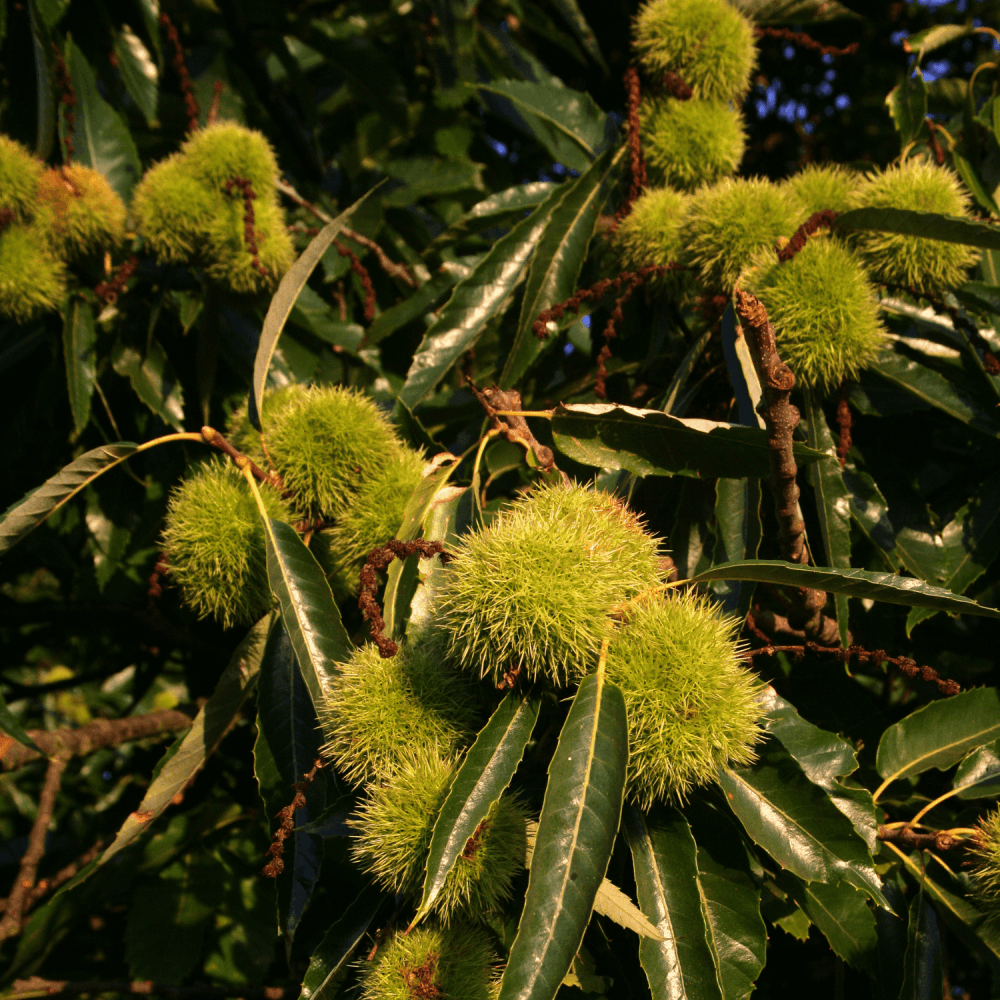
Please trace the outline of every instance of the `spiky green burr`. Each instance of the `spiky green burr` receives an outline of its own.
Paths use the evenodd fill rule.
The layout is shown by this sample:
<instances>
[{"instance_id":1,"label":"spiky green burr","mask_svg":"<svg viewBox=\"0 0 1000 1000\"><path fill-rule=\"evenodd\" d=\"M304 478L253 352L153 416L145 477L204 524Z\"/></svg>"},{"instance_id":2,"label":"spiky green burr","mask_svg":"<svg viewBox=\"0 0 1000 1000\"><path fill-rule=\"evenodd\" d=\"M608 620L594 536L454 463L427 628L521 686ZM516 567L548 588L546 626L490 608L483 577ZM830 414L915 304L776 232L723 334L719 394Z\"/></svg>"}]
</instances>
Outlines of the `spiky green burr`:
<instances>
[{"instance_id":1,"label":"spiky green burr","mask_svg":"<svg viewBox=\"0 0 1000 1000\"><path fill-rule=\"evenodd\" d=\"M163 537L163 550L170 578L180 587L184 603L198 613L199 617L214 616L224 627L255 622L273 604L267 578L265 536L257 505L243 474L227 459L218 459L204 464L178 486L171 495ZM259 490L269 517L288 523L294 518L290 506L269 484L259 484Z\"/></svg>"},{"instance_id":2,"label":"spiky green burr","mask_svg":"<svg viewBox=\"0 0 1000 1000\"><path fill-rule=\"evenodd\" d=\"M38 182L44 170L43 164L33 156L23 145L5 135L0 135L0 213L11 212L13 220L21 222L28 220L33 214L37 196Z\"/></svg>"},{"instance_id":3,"label":"spiky green burr","mask_svg":"<svg viewBox=\"0 0 1000 1000\"><path fill-rule=\"evenodd\" d=\"M695 98L723 102L739 99L747 92L756 57L752 25L733 6L723 0L652 0L641 7L633 27L634 45L643 69L650 78L658 79L667 71L677 73L692 88Z\"/></svg>"},{"instance_id":4,"label":"spiky green burr","mask_svg":"<svg viewBox=\"0 0 1000 1000\"><path fill-rule=\"evenodd\" d=\"M837 239L824 232L809 238L806 245L791 261L781 263L773 251L760 251L741 281L743 286L761 300L776 331L779 353L803 385L823 389L835 388L846 378L853 378L876 357L885 339L885 331L880 320L877 295L860 261Z\"/></svg>"},{"instance_id":5,"label":"spiky green burr","mask_svg":"<svg viewBox=\"0 0 1000 1000\"><path fill-rule=\"evenodd\" d=\"M852 234L853 243L875 280L882 283L903 285L921 291L939 292L962 285L967 277L967 271L979 260L979 250L959 243L871 230L860 230ZM887 207L969 218L971 198L952 171L928 161L912 158L865 177L855 193L851 207Z\"/></svg>"},{"instance_id":6,"label":"spiky green burr","mask_svg":"<svg viewBox=\"0 0 1000 1000\"><path fill-rule=\"evenodd\" d=\"M35 224L58 256L68 260L89 254L115 250L124 242L126 211L124 203L102 174L81 164L76 163L45 171L38 184Z\"/></svg>"},{"instance_id":7,"label":"spiky green burr","mask_svg":"<svg viewBox=\"0 0 1000 1000\"><path fill-rule=\"evenodd\" d=\"M631 210L615 231L613 245L624 268L632 270L647 266L662 265L679 260L682 253L681 226L688 200L686 195L669 187L646 189L635 202Z\"/></svg>"},{"instance_id":8,"label":"spiky green burr","mask_svg":"<svg viewBox=\"0 0 1000 1000\"><path fill-rule=\"evenodd\" d=\"M41 234L33 227L13 222L0 233L0 315L19 323L25 323L44 313L59 309L66 294L65 267L51 252Z\"/></svg>"},{"instance_id":9,"label":"spiky green burr","mask_svg":"<svg viewBox=\"0 0 1000 1000\"><path fill-rule=\"evenodd\" d=\"M781 236L790 237L797 227L799 210L788 191L763 178L724 178L717 185L700 187L692 196L682 228L682 236L690 261L697 266L701 279L707 286L727 292L732 290L739 275L755 251L775 245Z\"/></svg>"},{"instance_id":10,"label":"spiky green burr","mask_svg":"<svg viewBox=\"0 0 1000 1000\"><path fill-rule=\"evenodd\" d=\"M606 665L607 677L623 691L629 727L628 795L644 809L659 801L683 802L692 789L713 782L721 765L750 763L755 757L754 746L763 738L759 722L762 711L759 700L760 682L743 664L735 637L740 629L738 620L720 616L707 597L689 591L635 601L628 610L625 623L610 641Z\"/></svg>"},{"instance_id":11,"label":"spiky green burr","mask_svg":"<svg viewBox=\"0 0 1000 1000\"><path fill-rule=\"evenodd\" d=\"M439 605L438 622L447 634L450 652L462 666L499 683L508 672L529 680L543 678L559 687L581 678L595 661L603 638L611 634L613 610L623 601L660 583L658 544L623 503L603 493L562 485L537 488L502 511L491 525L463 536L447 569Z\"/></svg>"},{"instance_id":12,"label":"spiky green burr","mask_svg":"<svg viewBox=\"0 0 1000 1000\"><path fill-rule=\"evenodd\" d=\"M693 100L681 101L670 96L643 100L640 109L640 121L643 149L651 182L690 190L702 183L712 183L737 170L744 154L746 140L741 112L731 106L711 101Z\"/></svg>"},{"instance_id":13,"label":"spiky green burr","mask_svg":"<svg viewBox=\"0 0 1000 1000\"><path fill-rule=\"evenodd\" d=\"M808 164L801 170L787 178L781 185L798 203L800 210L799 220L800 224L814 213L829 209L841 214L851 208L854 192L861 178L857 172L836 164Z\"/></svg>"},{"instance_id":14,"label":"spiky green burr","mask_svg":"<svg viewBox=\"0 0 1000 1000\"><path fill-rule=\"evenodd\" d=\"M976 897L990 913L994 920L1000 915L1000 807L989 813L978 821L975 835L970 844L975 855L976 863L971 872L973 888Z\"/></svg>"},{"instance_id":15,"label":"spiky green burr","mask_svg":"<svg viewBox=\"0 0 1000 1000\"><path fill-rule=\"evenodd\" d=\"M414 747L433 747L446 759L465 748L475 737L469 691L462 677L442 663L439 650L433 644L404 642L394 657L383 659L374 643L359 648L340 668L330 687L321 720L326 738L324 752L333 762L339 774L354 786L388 780L401 764L411 760Z\"/></svg>"}]
</instances>

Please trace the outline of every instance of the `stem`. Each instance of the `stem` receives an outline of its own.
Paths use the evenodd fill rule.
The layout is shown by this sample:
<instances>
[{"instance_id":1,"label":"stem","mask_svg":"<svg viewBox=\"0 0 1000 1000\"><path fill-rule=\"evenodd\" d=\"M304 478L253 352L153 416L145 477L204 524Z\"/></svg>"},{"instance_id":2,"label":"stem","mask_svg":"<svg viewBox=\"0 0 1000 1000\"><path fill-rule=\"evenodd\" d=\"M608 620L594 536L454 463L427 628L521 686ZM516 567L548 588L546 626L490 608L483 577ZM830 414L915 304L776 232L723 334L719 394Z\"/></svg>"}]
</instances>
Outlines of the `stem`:
<instances>
[{"instance_id":1,"label":"stem","mask_svg":"<svg viewBox=\"0 0 1000 1000\"><path fill-rule=\"evenodd\" d=\"M141 444L137 447L136 452L143 452L159 445L176 441L190 441L205 442L202 434L194 432L180 432L162 436L151 440Z\"/></svg>"},{"instance_id":2,"label":"stem","mask_svg":"<svg viewBox=\"0 0 1000 1000\"><path fill-rule=\"evenodd\" d=\"M494 414L498 416L519 416L524 417L529 416L542 417L548 419L552 419L555 411L553 410L532 411L514 410L494 410Z\"/></svg>"},{"instance_id":3,"label":"stem","mask_svg":"<svg viewBox=\"0 0 1000 1000\"><path fill-rule=\"evenodd\" d=\"M596 673L599 681L603 684L605 678L606 662L609 649L609 639L606 635L602 642Z\"/></svg>"},{"instance_id":4,"label":"stem","mask_svg":"<svg viewBox=\"0 0 1000 1000\"><path fill-rule=\"evenodd\" d=\"M892 782L895 778L889 777L883 781L873 794L873 804L877 802L881 795Z\"/></svg>"},{"instance_id":5,"label":"stem","mask_svg":"<svg viewBox=\"0 0 1000 1000\"><path fill-rule=\"evenodd\" d=\"M266 529L268 528L270 517L264 504L260 493L251 467L253 463L249 459L244 456L240 456L234 460L237 466L243 474L247 481Z\"/></svg>"},{"instance_id":6,"label":"stem","mask_svg":"<svg viewBox=\"0 0 1000 1000\"><path fill-rule=\"evenodd\" d=\"M913 826L918 824L920 819L936 806L959 793L964 788L955 788L940 796L931 802L918 812L907 825Z\"/></svg>"}]
</instances>

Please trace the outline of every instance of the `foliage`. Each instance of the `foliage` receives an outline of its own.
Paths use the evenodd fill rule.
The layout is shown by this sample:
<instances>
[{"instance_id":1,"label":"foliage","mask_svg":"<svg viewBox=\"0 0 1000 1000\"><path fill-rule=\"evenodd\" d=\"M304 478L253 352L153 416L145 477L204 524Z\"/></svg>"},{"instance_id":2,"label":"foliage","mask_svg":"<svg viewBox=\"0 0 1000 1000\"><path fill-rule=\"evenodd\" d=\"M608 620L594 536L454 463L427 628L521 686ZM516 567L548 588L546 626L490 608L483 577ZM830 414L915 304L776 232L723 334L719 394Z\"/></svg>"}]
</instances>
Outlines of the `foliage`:
<instances>
[{"instance_id":1,"label":"foliage","mask_svg":"<svg viewBox=\"0 0 1000 1000\"><path fill-rule=\"evenodd\" d=\"M0 748L3 987L12 998L102 983L109 996L172 987L236 996L260 985L319 998L708 997L787 996L826 982L840 995L987 994L1000 948L995 913L1000 717L995 661L1000 582L1000 113L995 52L998 0L976 2L981 28L953 4L741 0L389 2L298 4L34 0L0 4L0 358L5 455L0 522Z\"/></svg>"}]
</instances>

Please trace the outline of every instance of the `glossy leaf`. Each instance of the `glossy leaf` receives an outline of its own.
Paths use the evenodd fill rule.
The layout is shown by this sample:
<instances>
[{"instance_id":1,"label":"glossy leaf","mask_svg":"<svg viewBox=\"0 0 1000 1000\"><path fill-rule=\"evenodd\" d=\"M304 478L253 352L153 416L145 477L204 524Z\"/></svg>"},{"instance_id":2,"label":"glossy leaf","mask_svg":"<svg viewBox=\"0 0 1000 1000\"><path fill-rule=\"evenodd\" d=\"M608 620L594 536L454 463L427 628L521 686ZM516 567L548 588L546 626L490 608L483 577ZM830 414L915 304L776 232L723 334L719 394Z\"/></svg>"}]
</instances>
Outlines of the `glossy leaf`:
<instances>
[{"instance_id":1,"label":"glossy leaf","mask_svg":"<svg viewBox=\"0 0 1000 1000\"><path fill-rule=\"evenodd\" d=\"M449 245L483 228L502 224L522 217L525 211L533 208L546 199L556 186L553 182L536 181L513 186L490 195L478 202L458 220L450 225L431 242L428 249L433 250Z\"/></svg>"},{"instance_id":2,"label":"glossy leaf","mask_svg":"<svg viewBox=\"0 0 1000 1000\"><path fill-rule=\"evenodd\" d=\"M903 979L899 1000L937 1000L944 995L944 985L940 936L935 913L923 893L917 893L910 906Z\"/></svg>"},{"instance_id":3,"label":"glossy leaf","mask_svg":"<svg viewBox=\"0 0 1000 1000\"><path fill-rule=\"evenodd\" d=\"M552 5L558 10L588 54L592 57L601 69L607 74L608 70L596 38L579 7L576 0L552 0Z\"/></svg>"},{"instance_id":4,"label":"glossy leaf","mask_svg":"<svg viewBox=\"0 0 1000 1000\"><path fill-rule=\"evenodd\" d=\"M150 127L154 127L157 117L159 71L156 63L142 41L127 24L123 24L120 31L115 33L114 51L123 84Z\"/></svg>"},{"instance_id":5,"label":"glossy leaf","mask_svg":"<svg viewBox=\"0 0 1000 1000\"><path fill-rule=\"evenodd\" d=\"M28 4L34 61L36 96L36 131L35 156L43 162L48 159L52 151L56 126L56 103L53 95L52 78L49 64L52 54L52 40L44 17L40 10L38 0L29 0ZM6 18L7 5L3 4L3 17Z\"/></svg>"},{"instance_id":6,"label":"glossy leaf","mask_svg":"<svg viewBox=\"0 0 1000 1000\"><path fill-rule=\"evenodd\" d=\"M137 810L129 815L119 830L113 842L100 856L97 865L104 865L149 827L197 773L217 747L242 709L244 702L256 686L268 635L276 616L272 613L258 622L239 645L219 680L213 693L194 719L191 728L165 753L165 759L146 791Z\"/></svg>"},{"instance_id":7,"label":"glossy leaf","mask_svg":"<svg viewBox=\"0 0 1000 1000\"><path fill-rule=\"evenodd\" d=\"M696 582L723 579L753 580L775 584L817 589L859 598L866 598L915 607L927 607L956 614L963 613L992 618L1000 618L1000 610L980 605L969 599L929 585L920 580L894 575L853 569L841 570L829 567L806 566L777 561L757 560L713 566L691 578Z\"/></svg>"},{"instance_id":8,"label":"glossy leaf","mask_svg":"<svg viewBox=\"0 0 1000 1000\"><path fill-rule=\"evenodd\" d=\"M315 557L290 525L268 518L265 535L267 570L270 587L279 604L282 618L317 715L321 713L325 699L324 694L330 675L336 672L336 665L349 657L354 648L345 630L327 578Z\"/></svg>"},{"instance_id":9,"label":"glossy leaf","mask_svg":"<svg viewBox=\"0 0 1000 1000\"><path fill-rule=\"evenodd\" d=\"M626 147L622 145L615 154L610 150L594 161L580 177L563 186L563 197L554 207L530 264L515 338L499 380L500 387L506 389L516 385L544 350L547 342L538 338L533 331L533 324L543 310L570 297L574 292L594 234L600 211L608 192L608 182L623 160Z\"/></svg>"},{"instance_id":10,"label":"glossy leaf","mask_svg":"<svg viewBox=\"0 0 1000 1000\"><path fill-rule=\"evenodd\" d=\"M117 374L128 378L139 399L155 414L168 424L179 430L183 428L184 414L183 390L166 353L159 341L151 338L145 357L135 348L120 342L116 344L111 357L113 368Z\"/></svg>"},{"instance_id":11,"label":"glossy leaf","mask_svg":"<svg viewBox=\"0 0 1000 1000\"><path fill-rule=\"evenodd\" d=\"M541 701L527 696L520 697L511 692L503 700L466 754L436 821L430 845L421 900L413 924L419 922L430 910L444 885L445 879L479 825L509 785L522 758L539 713Z\"/></svg>"},{"instance_id":12,"label":"glossy leaf","mask_svg":"<svg viewBox=\"0 0 1000 1000\"><path fill-rule=\"evenodd\" d=\"M654 820L643 816L633 805L625 810L625 828L632 857L640 908L664 938L659 942L643 938L639 945L639 957L655 1000L724 1000L716 969L715 955L709 943L707 914L697 866L697 848L688 823L677 809L664 809Z\"/></svg>"},{"instance_id":13,"label":"glossy leaf","mask_svg":"<svg viewBox=\"0 0 1000 1000\"><path fill-rule=\"evenodd\" d=\"M996 688L975 688L951 697L934 701L920 708L885 730L879 744L876 761L877 770L886 783L918 774L932 768L944 770L959 762L970 750L992 742L1000 736L1000 697Z\"/></svg>"},{"instance_id":14,"label":"glossy leaf","mask_svg":"<svg viewBox=\"0 0 1000 1000\"><path fill-rule=\"evenodd\" d=\"M698 418L683 419L655 410L647 410L616 404L559 404L551 420L553 440L557 449L576 461L599 468L623 469L640 476L675 474L711 478L767 477L770 470L767 437L763 430ZM802 464L819 460L823 455L797 443L794 448L796 459Z\"/></svg>"},{"instance_id":15,"label":"glossy leaf","mask_svg":"<svg viewBox=\"0 0 1000 1000\"><path fill-rule=\"evenodd\" d=\"M372 884L362 891L329 928L320 943L313 952L302 983L299 1000L333 1000L338 991L340 974L366 934L386 898L385 894Z\"/></svg>"},{"instance_id":16,"label":"glossy leaf","mask_svg":"<svg viewBox=\"0 0 1000 1000\"><path fill-rule=\"evenodd\" d=\"M683 392L694 369L703 356L712 338L713 331L709 330L697 339L687 352L681 362L674 371L660 407L664 412L678 416L682 416L688 394Z\"/></svg>"},{"instance_id":17,"label":"glossy leaf","mask_svg":"<svg viewBox=\"0 0 1000 1000\"><path fill-rule=\"evenodd\" d=\"M65 45L65 57L76 95L74 130L73 134L74 156L77 161L103 174L111 186L128 205L133 188L141 176L142 170L137 149L126 124L100 94L94 72L77 46L68 38ZM60 135L65 141L66 131L66 118L60 115Z\"/></svg>"},{"instance_id":18,"label":"glossy leaf","mask_svg":"<svg viewBox=\"0 0 1000 1000\"><path fill-rule=\"evenodd\" d=\"M815 395L807 393L804 412L808 444L813 448L826 454L827 458L810 466L808 470L809 480L816 497L816 507L827 564L840 569L849 569L851 564L850 513L850 495L842 477L835 443L821 407ZM836 617L842 647L848 646L848 597L842 594L835 594Z\"/></svg>"},{"instance_id":19,"label":"glossy leaf","mask_svg":"<svg viewBox=\"0 0 1000 1000\"><path fill-rule=\"evenodd\" d=\"M731 302L727 306L722 319L721 330L723 351L730 380L739 410L740 422L743 426L765 428L764 419L757 410L762 394L760 383L746 340L736 320L734 308Z\"/></svg>"},{"instance_id":20,"label":"glossy leaf","mask_svg":"<svg viewBox=\"0 0 1000 1000\"><path fill-rule=\"evenodd\" d=\"M280 335L297 300L308 279L339 232L379 187L376 186L320 230L282 279L272 299L263 323L255 355L250 403L251 419L256 415L258 426L261 419L264 388Z\"/></svg>"},{"instance_id":21,"label":"glossy leaf","mask_svg":"<svg viewBox=\"0 0 1000 1000\"><path fill-rule=\"evenodd\" d=\"M122 442L101 446L85 453L50 478L41 486L10 507L0 518L0 553L5 552L103 473L116 466L139 451L140 446L131 442Z\"/></svg>"},{"instance_id":22,"label":"glossy leaf","mask_svg":"<svg viewBox=\"0 0 1000 1000\"><path fill-rule=\"evenodd\" d=\"M966 25L948 24L935 25L904 38L902 43L905 52L910 53L916 52L918 64L925 55L956 40L967 36L973 32L973 27L971 23Z\"/></svg>"},{"instance_id":23,"label":"glossy leaf","mask_svg":"<svg viewBox=\"0 0 1000 1000\"><path fill-rule=\"evenodd\" d=\"M63 334L63 345L69 403L75 428L79 434L89 423L92 397L96 378L96 358L95 354L97 337L91 305L75 295L70 301L64 315Z\"/></svg>"},{"instance_id":24,"label":"glossy leaf","mask_svg":"<svg viewBox=\"0 0 1000 1000\"><path fill-rule=\"evenodd\" d=\"M9 708L1 692L0 694L0 731L8 738L32 749L39 753L45 755L30 737L19 721ZM0 739L0 761L2 759L10 745L9 740Z\"/></svg>"},{"instance_id":25,"label":"glossy leaf","mask_svg":"<svg viewBox=\"0 0 1000 1000\"><path fill-rule=\"evenodd\" d=\"M1000 739L969 753L961 762L956 770L953 781L953 787L959 791L957 797L964 800L980 798L993 798L1000 795Z\"/></svg>"},{"instance_id":26,"label":"glossy leaf","mask_svg":"<svg viewBox=\"0 0 1000 1000\"><path fill-rule=\"evenodd\" d=\"M887 567L892 570L898 570L901 560L901 553L897 552L895 531L889 518L887 502L871 476L848 465L842 472L842 479L848 492L852 520L870 542Z\"/></svg>"},{"instance_id":27,"label":"glossy leaf","mask_svg":"<svg viewBox=\"0 0 1000 1000\"><path fill-rule=\"evenodd\" d=\"M919 134L926 129L926 120L928 100L927 85L918 69L911 77L892 89L884 100L903 145L914 141Z\"/></svg>"},{"instance_id":28,"label":"glossy leaf","mask_svg":"<svg viewBox=\"0 0 1000 1000\"><path fill-rule=\"evenodd\" d=\"M1000 226L957 217L890 207L869 207L850 210L838 216L834 223L835 229L850 230L873 230L959 243L989 249L1000 249Z\"/></svg>"},{"instance_id":29,"label":"glossy leaf","mask_svg":"<svg viewBox=\"0 0 1000 1000\"><path fill-rule=\"evenodd\" d=\"M713 560L722 563L756 557L762 537L762 527L760 515L761 495L761 481L755 478L739 479L719 478L716 483L715 517L716 521L716 544ZM753 583L736 582L734 586L722 580L713 585L713 591L719 598L726 613L734 613L743 618L750 609L754 590Z\"/></svg>"},{"instance_id":30,"label":"glossy leaf","mask_svg":"<svg viewBox=\"0 0 1000 1000\"><path fill-rule=\"evenodd\" d=\"M580 684L552 758L523 912L500 985L499 1000L553 1000L579 948L591 914L596 894L605 874L617 832L623 802L628 739L624 699L620 690L599 675L588 675Z\"/></svg>"},{"instance_id":31,"label":"glossy leaf","mask_svg":"<svg viewBox=\"0 0 1000 1000\"><path fill-rule=\"evenodd\" d=\"M465 351L474 346L489 322L501 316L514 290L524 277L529 260L547 225L553 208L563 193L557 187L533 212L497 241L468 277L459 282L433 324L426 332L412 360L400 397L401 401L412 409L433 390L440 380Z\"/></svg>"},{"instance_id":32,"label":"glossy leaf","mask_svg":"<svg viewBox=\"0 0 1000 1000\"><path fill-rule=\"evenodd\" d=\"M834 884L844 881L868 893L880 904L885 904L880 881L873 868L868 846L855 830L851 821L839 811L822 788L810 782L794 759L780 744L773 740L766 743L754 767L719 768L719 780L729 805L753 841L769 853L777 863L802 879Z\"/></svg>"}]
</instances>

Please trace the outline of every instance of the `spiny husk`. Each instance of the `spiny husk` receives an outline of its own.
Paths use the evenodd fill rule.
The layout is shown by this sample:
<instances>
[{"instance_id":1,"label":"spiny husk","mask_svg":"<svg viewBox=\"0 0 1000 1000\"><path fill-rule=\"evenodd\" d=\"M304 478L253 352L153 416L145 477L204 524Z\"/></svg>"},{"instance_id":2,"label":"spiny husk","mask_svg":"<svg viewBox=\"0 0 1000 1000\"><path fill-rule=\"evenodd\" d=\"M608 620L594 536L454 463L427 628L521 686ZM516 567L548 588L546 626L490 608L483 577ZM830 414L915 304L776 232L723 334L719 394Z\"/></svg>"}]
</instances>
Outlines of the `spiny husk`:
<instances>
[{"instance_id":1,"label":"spiny husk","mask_svg":"<svg viewBox=\"0 0 1000 1000\"><path fill-rule=\"evenodd\" d=\"M688 196L669 187L645 189L635 202L630 213L619 225L613 237L613 244L624 269L632 270L647 266L660 265L678 261L682 254L681 225L687 206Z\"/></svg>"},{"instance_id":2,"label":"spiny husk","mask_svg":"<svg viewBox=\"0 0 1000 1000\"><path fill-rule=\"evenodd\" d=\"M45 166L38 160L20 143L4 135L0 135L0 211L6 210L12 212L14 221L21 222L29 221L34 211L39 181Z\"/></svg>"},{"instance_id":3,"label":"spiny husk","mask_svg":"<svg viewBox=\"0 0 1000 1000\"><path fill-rule=\"evenodd\" d=\"M782 185L798 203L800 209L799 224L803 223L814 213L829 209L841 214L851 208L855 189L862 178L857 172L837 164L807 164L804 168L787 178Z\"/></svg>"},{"instance_id":4,"label":"spiny husk","mask_svg":"<svg viewBox=\"0 0 1000 1000\"><path fill-rule=\"evenodd\" d=\"M995 920L1000 916L1000 807L989 813L978 821L976 836L969 842L976 856L976 864L970 872L975 895Z\"/></svg>"},{"instance_id":5,"label":"spiny husk","mask_svg":"<svg viewBox=\"0 0 1000 1000\"><path fill-rule=\"evenodd\" d=\"M38 183L36 224L56 254L64 259L117 249L124 242L126 211L124 203L102 174L83 165L74 163L45 171Z\"/></svg>"},{"instance_id":6,"label":"spiny husk","mask_svg":"<svg viewBox=\"0 0 1000 1000\"><path fill-rule=\"evenodd\" d=\"M503 510L491 525L462 537L456 547L456 557L448 565L440 599L438 622L448 635L450 652L462 666L499 682L509 670L527 679L543 678L560 687L580 678L595 660L603 638L611 633L613 611L621 602L660 582L658 544L625 505L604 493L560 485L538 488Z\"/></svg>"},{"instance_id":7,"label":"spiny husk","mask_svg":"<svg viewBox=\"0 0 1000 1000\"><path fill-rule=\"evenodd\" d=\"M634 602L627 611L626 621L610 641L606 667L608 680L616 684L624 694L629 727L628 795L644 809L659 801L683 802L692 789L715 780L718 768L729 763L746 764L755 760L754 746L762 739L759 679L744 666L735 637L739 630L738 619L719 616L708 598L689 590L665 598L659 595Z\"/></svg>"},{"instance_id":8,"label":"spiny husk","mask_svg":"<svg viewBox=\"0 0 1000 1000\"><path fill-rule=\"evenodd\" d=\"M65 267L50 251L44 238L34 227L13 223L0 233L0 315L19 323L26 323L44 313L58 309L64 300L66 292Z\"/></svg>"}]
</instances>

